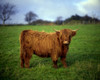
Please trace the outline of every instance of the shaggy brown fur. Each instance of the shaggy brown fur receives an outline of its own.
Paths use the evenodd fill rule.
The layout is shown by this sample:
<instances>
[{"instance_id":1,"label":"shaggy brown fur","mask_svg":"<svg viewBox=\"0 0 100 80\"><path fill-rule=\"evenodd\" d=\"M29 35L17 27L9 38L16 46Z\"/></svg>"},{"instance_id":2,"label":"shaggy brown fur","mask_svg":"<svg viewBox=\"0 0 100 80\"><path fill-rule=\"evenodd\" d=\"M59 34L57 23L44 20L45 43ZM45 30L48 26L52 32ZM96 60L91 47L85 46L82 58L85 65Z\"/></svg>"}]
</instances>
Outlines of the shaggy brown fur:
<instances>
[{"instance_id":1,"label":"shaggy brown fur","mask_svg":"<svg viewBox=\"0 0 100 80\"><path fill-rule=\"evenodd\" d=\"M26 30L22 31L21 35L20 36L20 53L21 63L21 67L24 67L24 63L26 68L29 68L29 61L32 56L33 53L41 57L51 57L52 60L54 64L54 67L57 68L57 61L59 56L61 59L61 61L65 68L66 66L67 68L66 60L65 62L66 58L66 54L68 50L69 46L72 36L74 36L76 33L77 32L69 29L62 29L64 30L57 31L53 33L37 32L39 31Z\"/></svg>"}]
</instances>

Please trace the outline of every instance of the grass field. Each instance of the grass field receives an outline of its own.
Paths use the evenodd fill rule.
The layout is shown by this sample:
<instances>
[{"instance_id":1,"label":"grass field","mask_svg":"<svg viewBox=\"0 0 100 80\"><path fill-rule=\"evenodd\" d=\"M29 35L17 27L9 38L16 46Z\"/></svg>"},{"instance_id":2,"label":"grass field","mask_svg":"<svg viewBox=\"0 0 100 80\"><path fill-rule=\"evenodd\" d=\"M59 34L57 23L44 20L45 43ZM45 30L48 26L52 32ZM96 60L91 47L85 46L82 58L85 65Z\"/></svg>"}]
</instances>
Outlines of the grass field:
<instances>
[{"instance_id":1,"label":"grass field","mask_svg":"<svg viewBox=\"0 0 100 80\"><path fill-rule=\"evenodd\" d=\"M0 27L0 80L100 80L100 24L88 24L86 25L73 25L55 26L17 26L12 26ZM54 32L53 29L58 29L56 30L65 29L63 28L76 29L80 29L75 37L74 36L70 45L69 51L67 55L67 59L66 59L68 66L67 68L63 68L62 64L61 63L59 58L58 63L59 68L58 69L54 69L52 66L52 63L51 58L41 58L37 56L33 55L31 60L30 63L30 69L23 68L20 68L20 56L19 51L20 47L19 42L19 36L21 31L27 29L37 30L40 31L44 30L46 32Z\"/></svg>"}]
</instances>

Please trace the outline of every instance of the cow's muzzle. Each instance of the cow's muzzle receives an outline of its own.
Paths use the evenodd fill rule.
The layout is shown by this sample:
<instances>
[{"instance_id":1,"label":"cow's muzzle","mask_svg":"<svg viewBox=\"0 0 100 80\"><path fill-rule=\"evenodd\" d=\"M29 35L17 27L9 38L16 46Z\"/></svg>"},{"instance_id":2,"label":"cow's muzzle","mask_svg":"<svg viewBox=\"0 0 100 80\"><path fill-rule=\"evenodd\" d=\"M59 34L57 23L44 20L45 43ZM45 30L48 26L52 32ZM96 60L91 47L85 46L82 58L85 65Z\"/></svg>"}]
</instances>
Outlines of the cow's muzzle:
<instances>
[{"instance_id":1,"label":"cow's muzzle","mask_svg":"<svg viewBox=\"0 0 100 80\"><path fill-rule=\"evenodd\" d=\"M69 44L69 42L68 41L64 41L63 44Z\"/></svg>"}]
</instances>

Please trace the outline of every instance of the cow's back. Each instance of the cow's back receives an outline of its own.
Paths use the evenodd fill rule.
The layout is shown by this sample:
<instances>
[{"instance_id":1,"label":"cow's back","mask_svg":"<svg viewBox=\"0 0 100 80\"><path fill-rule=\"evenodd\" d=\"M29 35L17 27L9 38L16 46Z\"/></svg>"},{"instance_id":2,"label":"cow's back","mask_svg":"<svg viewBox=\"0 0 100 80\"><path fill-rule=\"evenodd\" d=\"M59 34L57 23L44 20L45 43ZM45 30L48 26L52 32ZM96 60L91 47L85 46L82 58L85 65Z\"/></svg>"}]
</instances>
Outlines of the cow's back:
<instances>
[{"instance_id":1,"label":"cow's back","mask_svg":"<svg viewBox=\"0 0 100 80\"><path fill-rule=\"evenodd\" d=\"M59 53L61 53L61 51L58 40L57 39L57 35L54 33L50 34L52 33L49 34L49 33L34 31L30 30L24 30L26 31L22 31L21 35L21 39L20 39L22 46L23 44L24 49L32 49L34 53L40 56L47 56L52 55L52 52Z\"/></svg>"}]
</instances>

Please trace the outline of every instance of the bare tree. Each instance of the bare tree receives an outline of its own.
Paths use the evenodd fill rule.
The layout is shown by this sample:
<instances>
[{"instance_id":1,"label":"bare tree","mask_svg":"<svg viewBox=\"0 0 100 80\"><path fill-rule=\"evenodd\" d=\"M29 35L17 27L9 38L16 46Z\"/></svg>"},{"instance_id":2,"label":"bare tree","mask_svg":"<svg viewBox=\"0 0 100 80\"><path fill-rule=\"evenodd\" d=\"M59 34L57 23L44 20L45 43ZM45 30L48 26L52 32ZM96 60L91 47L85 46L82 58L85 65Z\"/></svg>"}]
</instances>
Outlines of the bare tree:
<instances>
[{"instance_id":1,"label":"bare tree","mask_svg":"<svg viewBox=\"0 0 100 80\"><path fill-rule=\"evenodd\" d=\"M58 16L57 19L58 21L62 20L62 16Z\"/></svg>"},{"instance_id":2,"label":"bare tree","mask_svg":"<svg viewBox=\"0 0 100 80\"><path fill-rule=\"evenodd\" d=\"M62 24L62 16L58 16L55 23L59 25Z\"/></svg>"},{"instance_id":3,"label":"bare tree","mask_svg":"<svg viewBox=\"0 0 100 80\"><path fill-rule=\"evenodd\" d=\"M31 11L29 12L25 15L25 21L29 22L27 23L29 24L33 21L35 21L37 17L37 15Z\"/></svg>"},{"instance_id":4,"label":"bare tree","mask_svg":"<svg viewBox=\"0 0 100 80\"><path fill-rule=\"evenodd\" d=\"M15 14L16 10L15 9L15 5L9 4L10 3L6 3L4 4L0 4L0 21L1 19L3 21L3 25L5 25L5 21L9 20L10 18L11 20L11 16Z\"/></svg>"}]
</instances>

